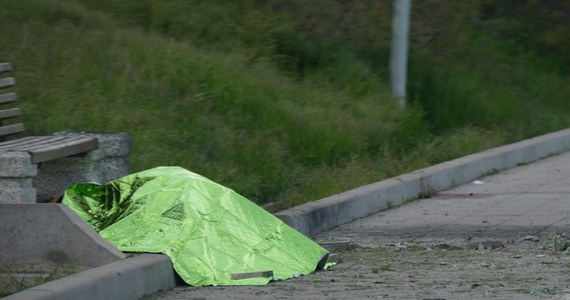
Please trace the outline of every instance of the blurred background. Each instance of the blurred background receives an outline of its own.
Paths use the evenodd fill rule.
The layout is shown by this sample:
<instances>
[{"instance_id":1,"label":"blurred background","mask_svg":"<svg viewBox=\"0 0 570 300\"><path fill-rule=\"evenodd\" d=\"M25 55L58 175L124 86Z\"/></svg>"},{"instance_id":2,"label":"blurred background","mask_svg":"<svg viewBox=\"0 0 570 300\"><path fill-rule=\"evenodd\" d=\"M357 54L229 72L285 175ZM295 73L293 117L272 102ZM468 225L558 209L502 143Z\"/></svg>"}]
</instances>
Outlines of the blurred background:
<instances>
[{"instance_id":1,"label":"blurred background","mask_svg":"<svg viewBox=\"0 0 570 300\"><path fill-rule=\"evenodd\" d=\"M11 63L28 135L41 135L63 130L130 132L134 142L129 164L133 172L161 165L179 165L231 188L258 204L277 202L277 208L285 208L475 152L568 127L570 123L570 2L563 0L420 0L412 1L407 97L406 108L400 109L389 88L389 63L393 6L391 0L232 0L168 0L0 0L0 60Z\"/></svg>"}]
</instances>

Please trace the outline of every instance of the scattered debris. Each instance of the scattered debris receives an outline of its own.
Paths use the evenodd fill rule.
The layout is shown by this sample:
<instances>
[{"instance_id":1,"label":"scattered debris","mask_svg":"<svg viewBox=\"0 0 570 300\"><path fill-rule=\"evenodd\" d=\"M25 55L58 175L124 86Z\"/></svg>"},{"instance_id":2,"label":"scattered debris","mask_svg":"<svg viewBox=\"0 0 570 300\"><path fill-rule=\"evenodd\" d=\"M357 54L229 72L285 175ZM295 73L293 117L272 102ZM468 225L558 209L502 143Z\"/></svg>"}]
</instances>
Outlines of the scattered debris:
<instances>
[{"instance_id":1,"label":"scattered debris","mask_svg":"<svg viewBox=\"0 0 570 300\"><path fill-rule=\"evenodd\" d=\"M378 268L374 268L372 269L372 273L376 274L380 272L383 272L394 271L389 263L383 263L385 264L381 264Z\"/></svg>"},{"instance_id":2,"label":"scattered debris","mask_svg":"<svg viewBox=\"0 0 570 300\"><path fill-rule=\"evenodd\" d=\"M479 264L480 267L489 268L494 268L495 266L494 264L490 264L486 262L483 262Z\"/></svg>"},{"instance_id":3,"label":"scattered debris","mask_svg":"<svg viewBox=\"0 0 570 300\"><path fill-rule=\"evenodd\" d=\"M520 241L526 241L539 242L540 240L537 236L529 235L528 235L524 237L519 240Z\"/></svg>"},{"instance_id":4,"label":"scattered debris","mask_svg":"<svg viewBox=\"0 0 570 300\"><path fill-rule=\"evenodd\" d=\"M431 248L434 248L439 249L445 251L458 250L462 250L462 248L458 246L454 245L451 245L446 243L442 243L440 244L435 245Z\"/></svg>"},{"instance_id":5,"label":"scattered debris","mask_svg":"<svg viewBox=\"0 0 570 300\"><path fill-rule=\"evenodd\" d=\"M398 243L397 242L395 246L396 250L401 251L403 251L407 249L407 246L404 244Z\"/></svg>"},{"instance_id":6,"label":"scattered debris","mask_svg":"<svg viewBox=\"0 0 570 300\"><path fill-rule=\"evenodd\" d=\"M245 279L262 277L269 278L273 278L273 272L274 271L270 270L269 271L249 272L241 273L237 273L231 274L231 279L234 280L240 280Z\"/></svg>"},{"instance_id":7,"label":"scattered debris","mask_svg":"<svg viewBox=\"0 0 570 300\"><path fill-rule=\"evenodd\" d=\"M340 254L334 253L330 253L332 254L329 254L328 262L330 263L337 264L343 262L342 256Z\"/></svg>"},{"instance_id":8,"label":"scattered debris","mask_svg":"<svg viewBox=\"0 0 570 300\"><path fill-rule=\"evenodd\" d=\"M352 241L349 239L340 239L338 240L319 241L318 243L319 245L331 252L340 251L347 251L352 249L353 247Z\"/></svg>"},{"instance_id":9,"label":"scattered debris","mask_svg":"<svg viewBox=\"0 0 570 300\"><path fill-rule=\"evenodd\" d=\"M502 241L486 240L487 241L483 241L481 244L484 249L493 249L504 248L504 245Z\"/></svg>"},{"instance_id":10,"label":"scattered debris","mask_svg":"<svg viewBox=\"0 0 570 300\"><path fill-rule=\"evenodd\" d=\"M474 182L473 180L473 184L478 184L479 185L484 184L484 182L479 180L475 180Z\"/></svg>"}]
</instances>

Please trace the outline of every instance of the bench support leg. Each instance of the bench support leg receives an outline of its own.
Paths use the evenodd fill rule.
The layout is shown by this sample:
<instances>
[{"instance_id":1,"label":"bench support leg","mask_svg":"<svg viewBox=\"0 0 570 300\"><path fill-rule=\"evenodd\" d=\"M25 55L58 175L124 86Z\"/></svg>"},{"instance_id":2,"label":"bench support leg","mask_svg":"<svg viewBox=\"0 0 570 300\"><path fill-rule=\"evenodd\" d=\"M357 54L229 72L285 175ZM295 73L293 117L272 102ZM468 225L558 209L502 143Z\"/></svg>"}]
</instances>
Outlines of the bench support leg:
<instances>
[{"instance_id":1,"label":"bench support leg","mask_svg":"<svg viewBox=\"0 0 570 300\"><path fill-rule=\"evenodd\" d=\"M31 158L29 154L25 152L0 152L0 203L36 203L36 190L33 185L33 179L37 174L37 166L31 163Z\"/></svg>"},{"instance_id":2,"label":"bench support leg","mask_svg":"<svg viewBox=\"0 0 570 300\"><path fill-rule=\"evenodd\" d=\"M38 199L45 199L51 197L60 195L71 184L82 182L86 182L105 183L128 174L127 157L130 151L130 136L125 133L94 133L72 132L59 132L55 135L74 135L97 136L99 143L99 149L81 155L63 158L51 161L41 163L38 169L38 175L34 181L34 184L37 190Z\"/></svg>"}]
</instances>

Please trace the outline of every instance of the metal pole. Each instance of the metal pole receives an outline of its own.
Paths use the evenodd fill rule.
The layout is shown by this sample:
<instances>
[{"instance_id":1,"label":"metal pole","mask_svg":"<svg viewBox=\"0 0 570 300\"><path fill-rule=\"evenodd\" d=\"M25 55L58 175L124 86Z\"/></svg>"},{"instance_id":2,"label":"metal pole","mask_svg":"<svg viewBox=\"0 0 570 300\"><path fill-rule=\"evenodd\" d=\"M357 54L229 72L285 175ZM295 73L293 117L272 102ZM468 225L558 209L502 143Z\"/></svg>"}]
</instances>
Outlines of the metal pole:
<instances>
[{"instance_id":1,"label":"metal pole","mask_svg":"<svg viewBox=\"0 0 570 300\"><path fill-rule=\"evenodd\" d=\"M407 69L408 49L409 29L411 5L411 0L394 0L394 10L392 30L392 39L390 65L391 87L393 95L398 99L400 107L404 108L406 101L406 87Z\"/></svg>"}]
</instances>

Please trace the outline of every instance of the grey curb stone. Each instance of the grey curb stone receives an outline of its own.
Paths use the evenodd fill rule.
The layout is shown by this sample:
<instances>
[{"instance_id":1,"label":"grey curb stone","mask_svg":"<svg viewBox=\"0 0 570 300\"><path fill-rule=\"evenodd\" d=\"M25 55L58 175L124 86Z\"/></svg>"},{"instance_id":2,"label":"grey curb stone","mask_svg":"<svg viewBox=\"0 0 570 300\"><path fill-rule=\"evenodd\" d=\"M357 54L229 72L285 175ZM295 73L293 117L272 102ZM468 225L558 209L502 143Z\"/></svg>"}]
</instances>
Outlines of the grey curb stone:
<instances>
[{"instance_id":1,"label":"grey curb stone","mask_svg":"<svg viewBox=\"0 0 570 300\"><path fill-rule=\"evenodd\" d=\"M0 259L0 268L4 265L34 263L79 264L90 267L97 267L125 259L125 255L115 247L106 241L76 214L67 207L61 204L0 204L0 248L2 252Z\"/></svg>"},{"instance_id":2,"label":"grey curb stone","mask_svg":"<svg viewBox=\"0 0 570 300\"><path fill-rule=\"evenodd\" d=\"M298 206L274 214L284 222L307 236L311 236L348 222L367 216L388 208L398 206L410 200L468 182L495 171L511 168L516 166L570 150L570 128L501 147L470 155L375 183L367 185L316 201Z\"/></svg>"},{"instance_id":3,"label":"grey curb stone","mask_svg":"<svg viewBox=\"0 0 570 300\"><path fill-rule=\"evenodd\" d=\"M176 287L176 278L169 257L161 254L142 254L134 257L95 268L16 293L3 299L10 300L71 300L120 299L124 300L137 299L160 290Z\"/></svg>"}]
</instances>

